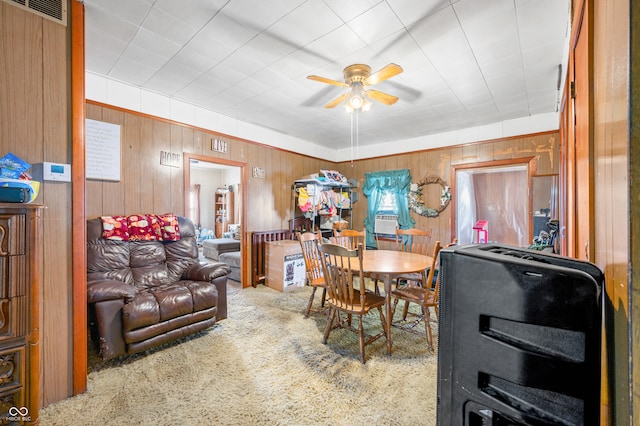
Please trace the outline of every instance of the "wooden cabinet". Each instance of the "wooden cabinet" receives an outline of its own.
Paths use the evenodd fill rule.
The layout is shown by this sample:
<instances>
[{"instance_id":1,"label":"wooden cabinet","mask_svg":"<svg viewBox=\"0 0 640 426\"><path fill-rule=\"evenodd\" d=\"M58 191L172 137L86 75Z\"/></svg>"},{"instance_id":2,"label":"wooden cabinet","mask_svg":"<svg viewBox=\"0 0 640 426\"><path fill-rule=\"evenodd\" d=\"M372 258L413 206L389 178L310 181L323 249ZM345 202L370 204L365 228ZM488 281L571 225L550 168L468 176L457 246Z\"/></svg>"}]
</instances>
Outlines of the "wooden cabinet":
<instances>
[{"instance_id":1,"label":"wooden cabinet","mask_svg":"<svg viewBox=\"0 0 640 426\"><path fill-rule=\"evenodd\" d=\"M222 238L224 233L227 232L229 223L232 223L234 216L233 197L234 193L226 189L217 189L215 196L215 234L216 238Z\"/></svg>"},{"instance_id":2,"label":"wooden cabinet","mask_svg":"<svg viewBox=\"0 0 640 426\"><path fill-rule=\"evenodd\" d=\"M41 205L0 204L0 423L38 423L39 402L39 358L39 324L40 318L39 301L40 287L42 280L42 243L39 230Z\"/></svg>"}]
</instances>

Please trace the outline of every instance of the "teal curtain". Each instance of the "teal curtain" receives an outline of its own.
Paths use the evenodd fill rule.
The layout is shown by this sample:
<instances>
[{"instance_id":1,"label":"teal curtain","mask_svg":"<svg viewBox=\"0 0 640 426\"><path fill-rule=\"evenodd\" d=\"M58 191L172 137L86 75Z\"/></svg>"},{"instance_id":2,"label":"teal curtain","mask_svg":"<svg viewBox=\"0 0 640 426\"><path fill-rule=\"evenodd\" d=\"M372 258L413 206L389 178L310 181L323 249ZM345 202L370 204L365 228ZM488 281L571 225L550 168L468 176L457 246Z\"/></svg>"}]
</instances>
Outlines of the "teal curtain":
<instances>
[{"instance_id":1,"label":"teal curtain","mask_svg":"<svg viewBox=\"0 0 640 426\"><path fill-rule=\"evenodd\" d=\"M398 211L398 224L402 229L415 227L415 220L410 216L408 205L408 195L411 183L411 177L409 169L402 169L400 170L395 170L366 173L363 188L363 193L368 199L367 216L364 222L366 233L366 245L369 247L377 247L374 234L375 222L375 217L384 193L389 190L395 194Z\"/></svg>"}]
</instances>

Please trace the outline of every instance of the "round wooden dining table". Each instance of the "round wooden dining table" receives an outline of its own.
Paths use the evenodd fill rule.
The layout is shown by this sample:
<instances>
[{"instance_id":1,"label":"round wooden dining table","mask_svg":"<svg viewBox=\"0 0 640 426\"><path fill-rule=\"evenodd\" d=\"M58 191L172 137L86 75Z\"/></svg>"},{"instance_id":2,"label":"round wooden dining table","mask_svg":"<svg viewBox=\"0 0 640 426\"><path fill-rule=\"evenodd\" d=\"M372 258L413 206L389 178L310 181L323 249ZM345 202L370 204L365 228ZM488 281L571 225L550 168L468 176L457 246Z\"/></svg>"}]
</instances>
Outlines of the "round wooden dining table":
<instances>
[{"instance_id":1,"label":"round wooden dining table","mask_svg":"<svg viewBox=\"0 0 640 426\"><path fill-rule=\"evenodd\" d=\"M432 264L432 257L409 252L390 250L363 250L363 271L365 275L371 278L380 280L384 283L384 287L386 302L386 312L387 344L388 354L391 355L392 349L391 326L392 320L391 293L393 280L403 275L410 273L424 273ZM426 276L422 279L426 280Z\"/></svg>"}]
</instances>

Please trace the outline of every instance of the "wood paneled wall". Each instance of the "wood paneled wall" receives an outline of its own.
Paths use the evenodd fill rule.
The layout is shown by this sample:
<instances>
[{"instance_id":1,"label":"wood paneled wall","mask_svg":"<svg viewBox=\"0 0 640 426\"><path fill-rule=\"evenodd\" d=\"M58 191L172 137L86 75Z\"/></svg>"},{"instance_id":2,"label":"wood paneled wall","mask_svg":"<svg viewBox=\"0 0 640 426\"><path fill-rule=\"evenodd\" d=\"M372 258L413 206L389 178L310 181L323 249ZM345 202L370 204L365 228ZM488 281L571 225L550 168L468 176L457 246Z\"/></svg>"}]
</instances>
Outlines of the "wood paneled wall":
<instances>
[{"instance_id":1,"label":"wood paneled wall","mask_svg":"<svg viewBox=\"0 0 640 426\"><path fill-rule=\"evenodd\" d=\"M67 27L2 2L0 9L0 155L11 152L32 164L44 162L70 163L69 125L69 98L68 38ZM71 183L43 182L36 203L45 205L42 224L44 247L43 282L40 333L41 351L41 403L45 405L69 396L71 391L71 349L72 345L71 324Z\"/></svg>"},{"instance_id":2,"label":"wood paneled wall","mask_svg":"<svg viewBox=\"0 0 640 426\"><path fill-rule=\"evenodd\" d=\"M88 102L87 107L87 118L122 125L122 178L121 182L87 181L87 218L103 215L171 211L184 215L183 173L181 169L159 165L160 150L178 153L190 153L246 163L251 167L257 166L265 168L265 179L249 177L247 192L247 231L256 231L286 228L292 213L291 184L295 179L317 172L323 168L336 168L349 178L355 178L358 182L359 202L354 203L354 228L362 228L366 212L366 199L361 193L365 172L409 168L415 181L434 173L450 183L452 165L518 158L535 157L537 175L558 174L558 133L552 132L495 140L459 146L442 148L336 164L250 142L227 137L228 151L225 155L211 150L211 138L221 138L214 133L104 105ZM434 229L434 239L449 241L451 237L450 209L446 210L435 219L414 215L418 227ZM438 189L425 191L427 205L439 205Z\"/></svg>"},{"instance_id":3,"label":"wood paneled wall","mask_svg":"<svg viewBox=\"0 0 640 426\"><path fill-rule=\"evenodd\" d=\"M223 136L204 130L100 104L87 102L87 118L121 125L122 170L120 182L91 180L87 182L86 206L87 218L103 215L172 212L183 215L185 211L184 200L183 169L160 165L160 150L181 154L187 153L205 156L214 160L218 159L244 163L250 167L262 167L265 171L265 178L253 178L249 172L247 187L240 190L247 193L246 220L246 231L256 231L287 228L292 212L291 186L294 180L324 168L333 167L333 163L251 142ZM211 142L213 138L225 140L228 148L227 154L211 151Z\"/></svg>"},{"instance_id":4,"label":"wood paneled wall","mask_svg":"<svg viewBox=\"0 0 640 426\"><path fill-rule=\"evenodd\" d=\"M640 424L640 372L637 353L640 342L640 330L637 319L632 325L630 318L637 317L640 310L638 299L640 292L639 279L635 278L636 286L630 292L630 262L635 262L631 268L638 266L638 255L632 256L631 241L638 241L637 234L630 231L629 224L638 219L637 183L629 175L630 170L638 171L637 155L635 167L631 165L630 142L630 99L637 106L638 92L633 96L628 95L631 80L637 80L639 76L638 67L630 80L630 55L637 63L640 52L638 45L631 43L634 51L630 54L630 31L635 31L635 41L640 40L640 35L637 26L638 10L635 20L630 19L630 2L626 0L589 1L593 8L593 77L595 89L593 93L594 110L592 126L593 133L594 219L594 262L605 272L607 311L607 348L611 357L607 374L612 393L602 396L613 398L608 402L611 418L603 419L602 424ZM635 122L632 128L638 129L638 111L634 111ZM629 295L635 296L635 303L630 304ZM636 185L635 194L630 187L632 183ZM629 311L634 306L635 314Z\"/></svg>"},{"instance_id":5,"label":"wood paneled wall","mask_svg":"<svg viewBox=\"0 0 640 426\"><path fill-rule=\"evenodd\" d=\"M353 205L353 228L363 229L366 214L366 199L361 192L364 181L365 173L372 171L402 169L410 169L413 182L417 182L427 175L438 175L450 184L452 177L452 165L458 165L508 159L536 157L536 175L549 175L558 174L559 160L558 132L550 132L488 141L470 144L375 158L357 161L340 163L337 167L339 171L349 178L357 179L359 185L358 189L360 200ZM412 214L418 228L425 229L432 228L432 241L439 240L444 243L451 242L451 206L434 218ZM440 188L424 188L423 200L428 207L436 207L440 205Z\"/></svg>"}]
</instances>

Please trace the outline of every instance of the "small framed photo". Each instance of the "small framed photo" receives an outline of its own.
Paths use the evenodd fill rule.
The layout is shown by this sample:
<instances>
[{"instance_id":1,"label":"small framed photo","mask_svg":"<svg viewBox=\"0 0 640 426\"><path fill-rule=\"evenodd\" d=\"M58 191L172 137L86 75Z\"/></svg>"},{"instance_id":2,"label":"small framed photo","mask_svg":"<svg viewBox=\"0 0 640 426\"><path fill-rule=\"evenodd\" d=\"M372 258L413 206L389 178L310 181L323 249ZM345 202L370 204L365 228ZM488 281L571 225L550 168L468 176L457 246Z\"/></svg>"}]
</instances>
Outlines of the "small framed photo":
<instances>
[{"instance_id":1,"label":"small framed photo","mask_svg":"<svg viewBox=\"0 0 640 426\"><path fill-rule=\"evenodd\" d=\"M252 170L252 176L255 178L265 179L265 172L264 168L260 167L253 167Z\"/></svg>"}]
</instances>

